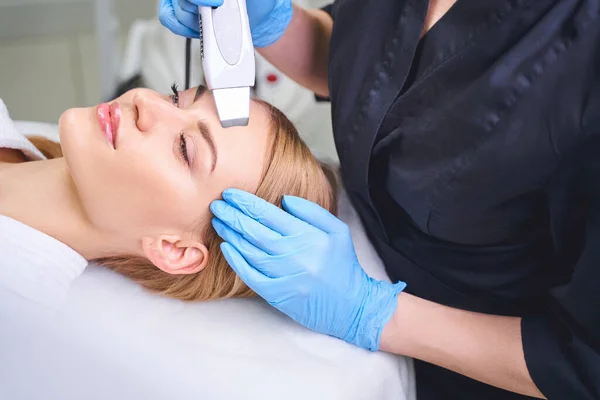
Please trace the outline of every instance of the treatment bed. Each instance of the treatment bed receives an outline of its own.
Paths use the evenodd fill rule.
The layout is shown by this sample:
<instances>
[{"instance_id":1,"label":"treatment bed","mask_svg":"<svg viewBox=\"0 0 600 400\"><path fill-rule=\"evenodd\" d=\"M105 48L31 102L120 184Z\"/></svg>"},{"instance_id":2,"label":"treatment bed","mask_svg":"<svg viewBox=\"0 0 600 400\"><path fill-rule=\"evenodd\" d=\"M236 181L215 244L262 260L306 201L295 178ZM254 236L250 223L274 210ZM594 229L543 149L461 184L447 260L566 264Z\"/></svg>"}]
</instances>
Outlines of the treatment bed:
<instances>
[{"instance_id":1,"label":"treatment bed","mask_svg":"<svg viewBox=\"0 0 600 400\"><path fill-rule=\"evenodd\" d=\"M58 308L45 308L18 297L0 284L0 399L14 400L125 399L159 400L214 399L246 399L409 400L415 399L413 363L408 359L383 353L371 353L330 337L310 332L259 299L227 300L204 303L186 303L153 295L119 275L96 266L89 266L73 285L68 297ZM369 274L380 279L387 279L379 259L367 240L357 216L343 195L340 199L340 217L351 227L359 260ZM55 138L56 126L19 122L18 126L23 132ZM11 260L0 259L0 268Z\"/></svg>"}]
</instances>

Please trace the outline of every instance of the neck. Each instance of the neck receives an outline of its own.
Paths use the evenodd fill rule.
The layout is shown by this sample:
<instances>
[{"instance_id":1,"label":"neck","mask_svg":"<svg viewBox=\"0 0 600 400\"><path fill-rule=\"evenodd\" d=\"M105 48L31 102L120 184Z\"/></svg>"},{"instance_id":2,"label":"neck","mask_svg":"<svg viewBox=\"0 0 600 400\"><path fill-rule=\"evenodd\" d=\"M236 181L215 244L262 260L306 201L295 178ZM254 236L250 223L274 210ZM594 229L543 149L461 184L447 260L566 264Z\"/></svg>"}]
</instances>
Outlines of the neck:
<instances>
[{"instance_id":1,"label":"neck","mask_svg":"<svg viewBox=\"0 0 600 400\"><path fill-rule=\"evenodd\" d=\"M421 37L423 37L449 10L453 7L457 0L429 0L429 4L428 11L426 17L424 26Z\"/></svg>"},{"instance_id":2,"label":"neck","mask_svg":"<svg viewBox=\"0 0 600 400\"><path fill-rule=\"evenodd\" d=\"M81 205L64 158L53 159L53 160L29 162L17 164L0 164L0 214L15 219L60 241L72 248L88 260L114 255L114 251L110 254L108 249L115 249L107 236L95 229L87 217Z\"/></svg>"}]
</instances>

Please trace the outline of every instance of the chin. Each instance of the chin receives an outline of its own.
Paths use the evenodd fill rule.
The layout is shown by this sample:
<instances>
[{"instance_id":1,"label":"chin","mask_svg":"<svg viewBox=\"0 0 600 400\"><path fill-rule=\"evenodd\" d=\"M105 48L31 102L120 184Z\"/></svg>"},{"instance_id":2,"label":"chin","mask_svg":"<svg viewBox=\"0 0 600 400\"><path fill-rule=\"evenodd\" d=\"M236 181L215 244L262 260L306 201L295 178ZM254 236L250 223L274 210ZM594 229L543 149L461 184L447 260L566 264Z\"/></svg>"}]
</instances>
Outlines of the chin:
<instances>
[{"instance_id":1,"label":"chin","mask_svg":"<svg viewBox=\"0 0 600 400\"><path fill-rule=\"evenodd\" d=\"M67 139L68 132L71 131L74 126L76 126L78 117L81 113L82 109L75 108L71 108L63 112L59 118L58 124L60 141L62 142Z\"/></svg>"},{"instance_id":2,"label":"chin","mask_svg":"<svg viewBox=\"0 0 600 400\"><path fill-rule=\"evenodd\" d=\"M59 118L59 133L60 141L65 153L65 158L82 158L93 157L93 152L98 151L105 140L102 135L95 116L95 112L93 108L73 108L65 111Z\"/></svg>"},{"instance_id":3,"label":"chin","mask_svg":"<svg viewBox=\"0 0 600 400\"><path fill-rule=\"evenodd\" d=\"M88 197L94 192L94 187L98 180L101 166L106 163L102 159L102 140L104 140L99 131L94 119L94 113L91 109L83 108L74 108L66 111L60 116L59 123L59 135L64 157L69 171L76 188L82 198Z\"/></svg>"},{"instance_id":4,"label":"chin","mask_svg":"<svg viewBox=\"0 0 600 400\"><path fill-rule=\"evenodd\" d=\"M78 115L80 113L80 109L71 108L61 114L58 123L58 128L59 138L63 151L63 155L69 168L71 168L72 155L76 153L77 144L72 142L77 142L76 135Z\"/></svg>"}]
</instances>

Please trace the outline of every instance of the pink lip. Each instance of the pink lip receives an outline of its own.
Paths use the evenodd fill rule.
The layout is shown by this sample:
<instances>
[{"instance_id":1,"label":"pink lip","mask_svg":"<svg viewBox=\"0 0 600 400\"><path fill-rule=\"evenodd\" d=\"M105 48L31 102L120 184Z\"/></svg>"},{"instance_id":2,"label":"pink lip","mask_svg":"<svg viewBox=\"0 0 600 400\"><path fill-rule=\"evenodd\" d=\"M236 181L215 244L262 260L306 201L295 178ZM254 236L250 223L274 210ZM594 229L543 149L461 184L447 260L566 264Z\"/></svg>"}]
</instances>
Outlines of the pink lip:
<instances>
[{"instance_id":1,"label":"pink lip","mask_svg":"<svg viewBox=\"0 0 600 400\"><path fill-rule=\"evenodd\" d=\"M115 150L116 148L117 136L120 120L121 112L118 103L114 102L112 104L104 103L97 105L97 115L100 126L107 140Z\"/></svg>"}]
</instances>

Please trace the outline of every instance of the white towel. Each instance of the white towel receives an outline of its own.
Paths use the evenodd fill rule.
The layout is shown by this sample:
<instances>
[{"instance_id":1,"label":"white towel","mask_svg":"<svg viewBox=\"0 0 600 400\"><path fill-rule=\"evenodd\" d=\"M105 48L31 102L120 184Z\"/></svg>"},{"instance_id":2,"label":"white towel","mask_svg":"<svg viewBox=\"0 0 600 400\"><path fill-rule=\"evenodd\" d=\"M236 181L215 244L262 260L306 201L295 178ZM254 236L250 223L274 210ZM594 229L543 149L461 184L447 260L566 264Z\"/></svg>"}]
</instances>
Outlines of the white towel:
<instances>
[{"instance_id":1,"label":"white towel","mask_svg":"<svg viewBox=\"0 0 600 400\"><path fill-rule=\"evenodd\" d=\"M66 298L72 282L81 274L87 265L85 258L63 243L16 220L0 215L0 286L5 288L28 300L53 308L61 304ZM19 149L32 160L46 159L17 128L11 119L4 103L0 99L0 148ZM0 190L3 185L0 181Z\"/></svg>"},{"instance_id":2,"label":"white towel","mask_svg":"<svg viewBox=\"0 0 600 400\"><path fill-rule=\"evenodd\" d=\"M7 108L1 98L0 101L0 148L20 149L30 160L36 160L45 159L44 155L20 132L17 129L14 123L11 119Z\"/></svg>"}]
</instances>

